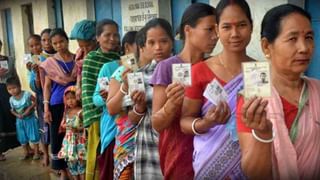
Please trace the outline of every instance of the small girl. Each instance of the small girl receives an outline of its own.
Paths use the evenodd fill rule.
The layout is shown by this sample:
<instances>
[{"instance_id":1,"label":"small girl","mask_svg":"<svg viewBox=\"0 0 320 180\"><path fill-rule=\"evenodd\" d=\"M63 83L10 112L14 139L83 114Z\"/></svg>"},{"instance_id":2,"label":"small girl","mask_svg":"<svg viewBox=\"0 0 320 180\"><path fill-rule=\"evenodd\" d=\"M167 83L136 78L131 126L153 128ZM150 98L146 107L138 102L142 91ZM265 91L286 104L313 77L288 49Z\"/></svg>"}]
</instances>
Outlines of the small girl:
<instances>
[{"instance_id":1,"label":"small girl","mask_svg":"<svg viewBox=\"0 0 320 180\"><path fill-rule=\"evenodd\" d=\"M45 61L46 57L40 52L42 52L41 45L41 36L36 34L34 34L29 36L27 43L30 53L31 53L33 62L28 62L26 65L29 71L30 71L29 76L29 85L32 91L35 93L37 106L36 105L37 117L39 121L41 148L42 148L43 156L43 166L48 166L49 162L49 157L48 146L50 142L49 137L49 126L46 122L45 124L43 116L44 114L43 95L43 91L40 80L39 64L44 61Z\"/></svg>"},{"instance_id":2,"label":"small girl","mask_svg":"<svg viewBox=\"0 0 320 180\"><path fill-rule=\"evenodd\" d=\"M6 86L8 91L11 96L9 100L11 108L11 113L17 118L16 123L17 136L18 140L22 146L24 151L24 155L19 159L23 160L27 159L30 155L28 148L28 143L31 142L34 146L34 151L33 160L40 160L39 149L39 142L40 138L38 121L35 115L34 111L36 104L36 98L29 92L21 90L21 85L18 77L9 77L6 82Z\"/></svg>"},{"instance_id":3,"label":"small girl","mask_svg":"<svg viewBox=\"0 0 320 180\"><path fill-rule=\"evenodd\" d=\"M66 132L60 152L58 153L58 157L67 161L68 167L70 172L75 180L79 179L84 180L85 168L85 161L86 153L85 146L86 140L85 135L85 131L83 127L82 116L82 111L80 102L76 99L76 86L69 86L64 93L64 99L65 109L63 121L61 123L61 127L66 130Z\"/></svg>"}]
</instances>

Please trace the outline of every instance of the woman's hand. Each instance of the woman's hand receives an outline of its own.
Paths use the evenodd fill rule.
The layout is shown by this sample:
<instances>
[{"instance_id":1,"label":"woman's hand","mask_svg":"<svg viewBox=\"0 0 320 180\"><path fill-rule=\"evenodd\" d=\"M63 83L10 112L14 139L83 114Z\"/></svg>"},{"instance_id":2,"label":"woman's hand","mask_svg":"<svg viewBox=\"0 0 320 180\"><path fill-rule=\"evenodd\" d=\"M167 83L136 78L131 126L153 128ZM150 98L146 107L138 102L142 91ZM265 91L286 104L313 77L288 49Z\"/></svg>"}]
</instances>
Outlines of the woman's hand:
<instances>
[{"instance_id":1,"label":"woman's hand","mask_svg":"<svg viewBox=\"0 0 320 180\"><path fill-rule=\"evenodd\" d=\"M100 90L100 92L99 92L101 97L105 100L107 99L108 95L108 91L106 90Z\"/></svg>"},{"instance_id":2,"label":"woman's hand","mask_svg":"<svg viewBox=\"0 0 320 180\"><path fill-rule=\"evenodd\" d=\"M45 111L44 114L44 121L49 124L51 124L52 120L51 112L49 111Z\"/></svg>"},{"instance_id":3,"label":"woman's hand","mask_svg":"<svg viewBox=\"0 0 320 180\"><path fill-rule=\"evenodd\" d=\"M213 107L210 108L207 112L203 118L207 123L210 128L216 125L224 124L227 123L228 119L230 118L231 112L231 111L227 103L228 102L222 101L217 104L217 106Z\"/></svg>"},{"instance_id":4,"label":"woman's hand","mask_svg":"<svg viewBox=\"0 0 320 180\"><path fill-rule=\"evenodd\" d=\"M37 64L33 63L31 66L31 68L34 72L38 73L39 71L39 66Z\"/></svg>"},{"instance_id":5,"label":"woman's hand","mask_svg":"<svg viewBox=\"0 0 320 180\"><path fill-rule=\"evenodd\" d=\"M143 113L141 112L145 112L146 108L146 97L145 92L143 92L135 90L131 94L131 98L135 106L137 111Z\"/></svg>"},{"instance_id":6,"label":"woman's hand","mask_svg":"<svg viewBox=\"0 0 320 180\"><path fill-rule=\"evenodd\" d=\"M131 69L127 69L122 73L121 78L125 87L129 87L128 86L127 74L132 72L132 70Z\"/></svg>"},{"instance_id":7,"label":"woman's hand","mask_svg":"<svg viewBox=\"0 0 320 180\"><path fill-rule=\"evenodd\" d=\"M26 68L30 71L32 70L32 67L33 63L31 62L29 62L26 64Z\"/></svg>"},{"instance_id":8,"label":"woman's hand","mask_svg":"<svg viewBox=\"0 0 320 180\"><path fill-rule=\"evenodd\" d=\"M167 102L168 103L176 107L180 107L182 105L184 97L185 90L183 85L178 83L172 83L166 88L166 92L165 90L168 99Z\"/></svg>"},{"instance_id":9,"label":"woman's hand","mask_svg":"<svg viewBox=\"0 0 320 180\"><path fill-rule=\"evenodd\" d=\"M266 110L268 102L267 100L264 100L260 97L254 97L245 102L242 108L242 117L243 121L248 128L254 129L256 133L263 134L267 134L271 135L272 133L272 125L271 121L267 118L267 114Z\"/></svg>"},{"instance_id":10,"label":"woman's hand","mask_svg":"<svg viewBox=\"0 0 320 180\"><path fill-rule=\"evenodd\" d=\"M76 91L76 99L81 101L81 95L82 91L81 88L77 88Z\"/></svg>"}]
</instances>

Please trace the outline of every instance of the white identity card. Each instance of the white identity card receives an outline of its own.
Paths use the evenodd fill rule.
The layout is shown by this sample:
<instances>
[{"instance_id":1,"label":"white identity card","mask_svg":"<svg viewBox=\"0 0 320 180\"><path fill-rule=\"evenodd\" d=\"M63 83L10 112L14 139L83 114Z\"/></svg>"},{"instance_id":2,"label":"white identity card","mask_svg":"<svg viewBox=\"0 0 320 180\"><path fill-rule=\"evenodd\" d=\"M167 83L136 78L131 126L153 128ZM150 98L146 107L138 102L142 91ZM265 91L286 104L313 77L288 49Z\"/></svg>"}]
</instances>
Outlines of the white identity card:
<instances>
[{"instance_id":1,"label":"white identity card","mask_svg":"<svg viewBox=\"0 0 320 180\"><path fill-rule=\"evenodd\" d=\"M265 61L261 61L259 62L248 62L242 63L243 72L244 80L244 95L246 99L247 99L254 96L265 97L270 97L271 95L271 85L270 70L270 66L269 62Z\"/></svg>"},{"instance_id":2,"label":"white identity card","mask_svg":"<svg viewBox=\"0 0 320 180\"><path fill-rule=\"evenodd\" d=\"M208 84L203 94L203 96L209 100L209 101L215 105L222 101L227 101L228 95L224 88L217 80L218 79L214 79Z\"/></svg>"},{"instance_id":3,"label":"white identity card","mask_svg":"<svg viewBox=\"0 0 320 180\"><path fill-rule=\"evenodd\" d=\"M142 72L135 72L131 73L128 73L127 77L128 79L129 93L131 93L136 90L140 91L145 92L145 88L143 76Z\"/></svg>"},{"instance_id":4,"label":"white identity card","mask_svg":"<svg viewBox=\"0 0 320 180\"><path fill-rule=\"evenodd\" d=\"M100 77L102 78L98 78L98 82L100 87L100 90L104 90L109 91L109 81L108 77Z\"/></svg>"},{"instance_id":5,"label":"white identity card","mask_svg":"<svg viewBox=\"0 0 320 180\"><path fill-rule=\"evenodd\" d=\"M24 64L28 64L29 62L32 63L33 63L33 59L31 54L24 54L23 60Z\"/></svg>"},{"instance_id":6,"label":"white identity card","mask_svg":"<svg viewBox=\"0 0 320 180\"><path fill-rule=\"evenodd\" d=\"M128 55L121 56L121 61L122 65L129 69L134 70L132 71L136 71L138 68L138 63L137 59L133 53L132 54L128 54Z\"/></svg>"},{"instance_id":7,"label":"white identity card","mask_svg":"<svg viewBox=\"0 0 320 180\"><path fill-rule=\"evenodd\" d=\"M2 61L0 61L0 67L6 69L8 69L8 61L6 60Z\"/></svg>"},{"instance_id":8,"label":"white identity card","mask_svg":"<svg viewBox=\"0 0 320 180\"><path fill-rule=\"evenodd\" d=\"M191 77L191 64L189 63L182 63L180 64L172 64L172 82L177 82L182 84L186 86L191 86L192 82Z\"/></svg>"}]
</instances>

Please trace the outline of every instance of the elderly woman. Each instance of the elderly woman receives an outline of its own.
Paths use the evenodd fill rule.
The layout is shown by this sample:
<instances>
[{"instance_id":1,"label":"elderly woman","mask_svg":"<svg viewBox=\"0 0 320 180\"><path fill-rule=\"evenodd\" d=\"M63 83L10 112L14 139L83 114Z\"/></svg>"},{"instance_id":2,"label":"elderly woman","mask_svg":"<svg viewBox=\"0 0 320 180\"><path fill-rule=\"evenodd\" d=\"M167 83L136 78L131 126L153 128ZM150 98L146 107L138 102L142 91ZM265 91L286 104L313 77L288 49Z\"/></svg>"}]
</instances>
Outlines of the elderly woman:
<instances>
[{"instance_id":1,"label":"elderly woman","mask_svg":"<svg viewBox=\"0 0 320 180\"><path fill-rule=\"evenodd\" d=\"M75 59L77 66L77 84L76 82L77 88L77 94L76 92L77 99L81 99L81 89L82 69L83 61L85 57L89 52L97 49L98 48L98 44L96 40L96 22L91 20L81 20L75 24L71 32L70 37L71 40L77 40L78 45L79 47L77 50L76 54Z\"/></svg>"},{"instance_id":2,"label":"elderly woman","mask_svg":"<svg viewBox=\"0 0 320 180\"><path fill-rule=\"evenodd\" d=\"M241 165L244 172L249 179L261 179L261 177L268 179L320 179L320 113L319 109L320 105L320 81L301 76L301 75L308 67L314 48L313 34L310 15L301 8L293 5L286 4L275 7L268 11L263 20L261 31L261 45L266 57L271 64L272 74L272 97L265 99L259 97L255 97L245 100L241 96L238 100L237 114L239 139L242 153Z\"/></svg>"}]
</instances>

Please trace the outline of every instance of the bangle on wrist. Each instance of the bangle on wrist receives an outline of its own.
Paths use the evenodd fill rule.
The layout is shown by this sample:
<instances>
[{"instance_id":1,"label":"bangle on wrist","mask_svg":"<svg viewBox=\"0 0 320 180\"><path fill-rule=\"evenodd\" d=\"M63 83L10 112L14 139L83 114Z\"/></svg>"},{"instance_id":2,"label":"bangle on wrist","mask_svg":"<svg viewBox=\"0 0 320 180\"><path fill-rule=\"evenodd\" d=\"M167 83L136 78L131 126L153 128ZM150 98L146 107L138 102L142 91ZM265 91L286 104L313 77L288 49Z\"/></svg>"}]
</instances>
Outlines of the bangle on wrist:
<instances>
[{"instance_id":1,"label":"bangle on wrist","mask_svg":"<svg viewBox=\"0 0 320 180\"><path fill-rule=\"evenodd\" d=\"M135 104L133 107L133 111L136 115L140 116L144 116L145 114L145 112L141 113L137 112Z\"/></svg>"},{"instance_id":2,"label":"bangle on wrist","mask_svg":"<svg viewBox=\"0 0 320 180\"><path fill-rule=\"evenodd\" d=\"M191 126L192 130L195 135L202 135L196 131L195 127L195 123L202 118L195 118L193 121Z\"/></svg>"},{"instance_id":3,"label":"bangle on wrist","mask_svg":"<svg viewBox=\"0 0 320 180\"><path fill-rule=\"evenodd\" d=\"M257 136L254 129L252 129L251 132L252 132L252 136L258 141L264 143L272 143L274 141L275 137L275 133L272 128L272 138L268 139L263 139Z\"/></svg>"},{"instance_id":4,"label":"bangle on wrist","mask_svg":"<svg viewBox=\"0 0 320 180\"><path fill-rule=\"evenodd\" d=\"M127 93L124 89L123 91L123 82L120 87L120 92L125 95L129 94L128 93L128 91Z\"/></svg>"},{"instance_id":5,"label":"bangle on wrist","mask_svg":"<svg viewBox=\"0 0 320 180\"><path fill-rule=\"evenodd\" d=\"M47 100L43 100L43 104L49 104L49 101Z\"/></svg>"}]
</instances>

